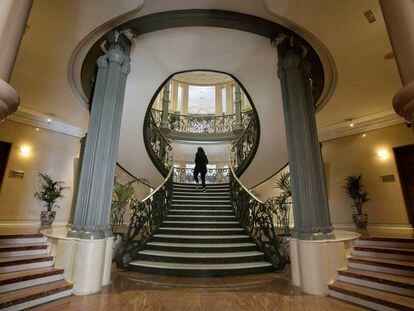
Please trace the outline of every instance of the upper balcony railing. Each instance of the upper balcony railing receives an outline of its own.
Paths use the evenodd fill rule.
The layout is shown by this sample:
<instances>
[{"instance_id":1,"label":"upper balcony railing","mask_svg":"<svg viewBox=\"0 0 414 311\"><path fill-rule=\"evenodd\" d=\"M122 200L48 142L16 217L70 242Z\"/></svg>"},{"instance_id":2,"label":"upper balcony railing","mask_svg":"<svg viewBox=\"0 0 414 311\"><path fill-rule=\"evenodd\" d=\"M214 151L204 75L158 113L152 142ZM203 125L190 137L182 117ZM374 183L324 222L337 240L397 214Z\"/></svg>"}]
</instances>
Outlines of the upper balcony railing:
<instances>
[{"instance_id":1,"label":"upper balcony railing","mask_svg":"<svg viewBox=\"0 0 414 311\"><path fill-rule=\"evenodd\" d=\"M205 134L228 133L236 129L236 114L231 114L216 115L210 114L191 114L185 115L177 113L168 113L168 129L172 131L188 133ZM242 128L247 127L253 114L253 110L241 112ZM157 126L161 126L162 116L162 111L152 108L152 114Z\"/></svg>"},{"instance_id":2,"label":"upper balcony railing","mask_svg":"<svg viewBox=\"0 0 414 311\"><path fill-rule=\"evenodd\" d=\"M207 184L224 183L229 183L229 168L207 168L206 181ZM173 178L174 182L187 183L195 183L194 176L194 168L184 168L174 167Z\"/></svg>"}]
</instances>

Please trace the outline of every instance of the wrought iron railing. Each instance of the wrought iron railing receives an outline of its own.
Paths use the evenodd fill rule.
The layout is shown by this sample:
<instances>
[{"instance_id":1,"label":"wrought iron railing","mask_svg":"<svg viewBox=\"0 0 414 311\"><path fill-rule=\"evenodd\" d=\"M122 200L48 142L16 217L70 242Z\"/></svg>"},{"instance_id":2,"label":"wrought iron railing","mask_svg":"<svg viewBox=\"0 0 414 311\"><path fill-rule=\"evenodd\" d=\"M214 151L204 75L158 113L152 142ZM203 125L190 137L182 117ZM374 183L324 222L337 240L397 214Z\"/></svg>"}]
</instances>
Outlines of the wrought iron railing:
<instances>
[{"instance_id":1,"label":"wrought iron railing","mask_svg":"<svg viewBox=\"0 0 414 311\"><path fill-rule=\"evenodd\" d=\"M260 249L264 252L268 260L271 261L274 267L279 270L283 269L287 260L285 254L283 254L281 242L277 234L277 229L274 222L275 216L274 206L264 203L248 190L241 182L238 178L232 165L230 165L230 171L229 182L231 198L231 203L237 219L245 230L256 243ZM237 156L232 150L229 163L234 163L234 157Z\"/></svg>"},{"instance_id":2,"label":"wrought iron railing","mask_svg":"<svg viewBox=\"0 0 414 311\"><path fill-rule=\"evenodd\" d=\"M221 183L229 183L229 168L220 168L218 169L207 169L206 180L206 184ZM194 172L194 168L181 168L175 167L173 173L174 177L173 178L174 182L189 183L195 183L194 176L193 178Z\"/></svg>"},{"instance_id":3,"label":"wrought iron railing","mask_svg":"<svg viewBox=\"0 0 414 311\"><path fill-rule=\"evenodd\" d=\"M170 162L171 162L172 148L169 142L163 135L159 129L153 114L149 113L145 119L144 124L144 140L145 146L150 157L152 161L157 168L164 177L168 174Z\"/></svg>"},{"instance_id":4,"label":"wrought iron railing","mask_svg":"<svg viewBox=\"0 0 414 311\"><path fill-rule=\"evenodd\" d=\"M194 133L225 133L233 131L235 127L236 118L235 114L214 115L212 114L194 114L184 115L177 113L168 113L168 129L179 132ZM248 125L253 114L253 109L248 111L242 112L242 126L245 127ZM153 118L158 127L161 125L162 117L162 110L152 109Z\"/></svg>"},{"instance_id":5,"label":"wrought iron railing","mask_svg":"<svg viewBox=\"0 0 414 311\"><path fill-rule=\"evenodd\" d=\"M258 119L255 114L250 114L249 122L245 129L243 133L233 144L230 152L234 155L231 159L232 163L230 163L234 169L237 176L241 176L241 175L251 162L257 150L259 144L260 134L260 127Z\"/></svg>"},{"instance_id":6,"label":"wrought iron railing","mask_svg":"<svg viewBox=\"0 0 414 311\"><path fill-rule=\"evenodd\" d=\"M117 267L126 268L131 261L135 260L138 253L151 238L165 219L171 205L173 186L173 168L171 167L167 176L163 183L152 193L146 198L140 202L133 199L130 206L131 214L129 228L122 240L120 248L116 256Z\"/></svg>"}]
</instances>

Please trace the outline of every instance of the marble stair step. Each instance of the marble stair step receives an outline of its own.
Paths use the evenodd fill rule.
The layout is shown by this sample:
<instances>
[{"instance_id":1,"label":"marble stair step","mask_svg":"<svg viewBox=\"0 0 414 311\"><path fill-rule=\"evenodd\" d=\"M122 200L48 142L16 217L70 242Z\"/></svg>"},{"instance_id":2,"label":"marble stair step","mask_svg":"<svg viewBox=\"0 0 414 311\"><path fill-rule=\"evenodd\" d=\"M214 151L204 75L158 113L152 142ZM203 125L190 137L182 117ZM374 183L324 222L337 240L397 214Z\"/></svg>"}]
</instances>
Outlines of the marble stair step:
<instances>
[{"instance_id":1,"label":"marble stair step","mask_svg":"<svg viewBox=\"0 0 414 311\"><path fill-rule=\"evenodd\" d=\"M35 255L44 254L48 253L48 244L46 243L31 243L27 244L21 243L14 243L12 244L0 244L0 257L9 257L20 256Z\"/></svg>"},{"instance_id":2,"label":"marble stair step","mask_svg":"<svg viewBox=\"0 0 414 311\"><path fill-rule=\"evenodd\" d=\"M168 215L189 215L193 214L198 215L221 215L234 216L234 213L232 209L215 209L217 210L211 209L207 210L193 209L171 209L168 211Z\"/></svg>"},{"instance_id":3,"label":"marble stair step","mask_svg":"<svg viewBox=\"0 0 414 311\"><path fill-rule=\"evenodd\" d=\"M0 274L0 293L8 292L14 290L29 287L63 279L63 274L64 270L52 267L32 269L15 272L4 273Z\"/></svg>"},{"instance_id":4,"label":"marble stair step","mask_svg":"<svg viewBox=\"0 0 414 311\"><path fill-rule=\"evenodd\" d=\"M238 275L254 273L268 272L274 270L273 266L268 262L263 261L255 262L236 263L226 264L207 264L185 263L154 262L141 260L137 260L130 263L129 268L135 270L163 274L193 276L213 276L234 275Z\"/></svg>"},{"instance_id":5,"label":"marble stair step","mask_svg":"<svg viewBox=\"0 0 414 311\"><path fill-rule=\"evenodd\" d=\"M353 303L357 304L376 310L414 310L414 298L387 292L381 290L369 288L367 287L340 281L336 281L328 286L329 290L330 296Z\"/></svg>"},{"instance_id":6,"label":"marble stair step","mask_svg":"<svg viewBox=\"0 0 414 311\"><path fill-rule=\"evenodd\" d=\"M228 195L206 195L206 193L204 193L201 195L178 195L173 193L173 201L174 199L181 200L192 200L205 199L217 201L215 200L230 200L230 196Z\"/></svg>"},{"instance_id":7,"label":"marble stair step","mask_svg":"<svg viewBox=\"0 0 414 311\"><path fill-rule=\"evenodd\" d=\"M414 278L391 274L372 271L357 269L349 268L347 269L338 271L339 279L341 281L369 287L412 297L414 297Z\"/></svg>"},{"instance_id":8,"label":"marble stair step","mask_svg":"<svg viewBox=\"0 0 414 311\"><path fill-rule=\"evenodd\" d=\"M4 273L24 270L28 269L32 269L52 266L54 262L54 257L47 254L37 255L20 256L8 257L0 258L0 273Z\"/></svg>"},{"instance_id":9,"label":"marble stair step","mask_svg":"<svg viewBox=\"0 0 414 311\"><path fill-rule=\"evenodd\" d=\"M229 205L211 206L209 205L205 206L189 205L171 205L171 209L174 210L178 209L179 210L193 211L194 210L203 210L208 211L215 210L215 211L219 210L228 211L232 211L232 207Z\"/></svg>"},{"instance_id":10,"label":"marble stair step","mask_svg":"<svg viewBox=\"0 0 414 311\"><path fill-rule=\"evenodd\" d=\"M360 237L357 242L357 246L373 246L377 247L398 248L407 248L414 249L414 239L412 238L407 238L385 237Z\"/></svg>"},{"instance_id":11,"label":"marble stair step","mask_svg":"<svg viewBox=\"0 0 414 311\"><path fill-rule=\"evenodd\" d=\"M22 310L44 303L60 298L68 296L72 294L73 285L65 280L61 280L18 290L16 290L8 293L0 294L0 310Z\"/></svg>"},{"instance_id":12,"label":"marble stair step","mask_svg":"<svg viewBox=\"0 0 414 311\"><path fill-rule=\"evenodd\" d=\"M225 243L221 243L219 240L214 243L201 243L194 241L192 243L188 242L163 242L153 241L145 244L145 249L150 250L164 251L175 252L196 252L203 253L226 252L236 252L253 251L257 250L256 244L249 242Z\"/></svg>"},{"instance_id":13,"label":"marble stair step","mask_svg":"<svg viewBox=\"0 0 414 311\"><path fill-rule=\"evenodd\" d=\"M197 184L195 183L173 183L174 188L186 187L187 188L196 188ZM211 184L206 184L207 187L216 188L229 188L229 183L209 183ZM201 185L202 184L198 185L201 186Z\"/></svg>"},{"instance_id":14,"label":"marble stair step","mask_svg":"<svg viewBox=\"0 0 414 311\"><path fill-rule=\"evenodd\" d=\"M363 269L367 270L387 273L392 274L401 275L410 277L414 277L414 261L405 261L371 257L351 256L353 257L348 258L348 265L350 268Z\"/></svg>"},{"instance_id":15,"label":"marble stair step","mask_svg":"<svg viewBox=\"0 0 414 311\"><path fill-rule=\"evenodd\" d=\"M152 241L159 242L166 242L189 243L203 243L207 244L214 243L239 243L246 242L250 241L250 237L246 235L190 235L168 234L155 234Z\"/></svg>"},{"instance_id":16,"label":"marble stair step","mask_svg":"<svg viewBox=\"0 0 414 311\"><path fill-rule=\"evenodd\" d=\"M209 208L223 207L227 208L231 208L231 206L230 202L226 204L222 203L218 204L208 204L202 203L196 204L188 202L184 203L182 202L180 203L172 202L171 206L172 208L176 207L176 208L180 207L189 206L194 208L195 209L201 209L206 207Z\"/></svg>"},{"instance_id":17,"label":"marble stair step","mask_svg":"<svg viewBox=\"0 0 414 311\"><path fill-rule=\"evenodd\" d=\"M12 244L21 243L25 244L42 243L46 243L47 239L42 233L0 233L0 244Z\"/></svg>"},{"instance_id":18,"label":"marble stair step","mask_svg":"<svg viewBox=\"0 0 414 311\"><path fill-rule=\"evenodd\" d=\"M227 234L235 235L244 233L244 230L241 228L184 228L176 227L178 228L170 227L160 227L159 229L159 233L165 234L169 234L192 235L229 235Z\"/></svg>"},{"instance_id":19,"label":"marble stair step","mask_svg":"<svg viewBox=\"0 0 414 311\"><path fill-rule=\"evenodd\" d=\"M167 215L166 220L169 221L212 221L216 222L235 221L236 219L235 215Z\"/></svg>"},{"instance_id":20,"label":"marble stair step","mask_svg":"<svg viewBox=\"0 0 414 311\"><path fill-rule=\"evenodd\" d=\"M237 263L259 261L265 261L264 253L258 251L236 252L228 252L224 248L222 252L186 252L164 251L160 251L145 249L139 252L136 260L142 260L158 262L183 263L202 263L206 264L229 263Z\"/></svg>"},{"instance_id":21,"label":"marble stair step","mask_svg":"<svg viewBox=\"0 0 414 311\"><path fill-rule=\"evenodd\" d=\"M362 256L382 258L402 260L414 261L414 249L406 248L393 248L373 246L355 246L352 250L352 254L358 256Z\"/></svg>"}]
</instances>

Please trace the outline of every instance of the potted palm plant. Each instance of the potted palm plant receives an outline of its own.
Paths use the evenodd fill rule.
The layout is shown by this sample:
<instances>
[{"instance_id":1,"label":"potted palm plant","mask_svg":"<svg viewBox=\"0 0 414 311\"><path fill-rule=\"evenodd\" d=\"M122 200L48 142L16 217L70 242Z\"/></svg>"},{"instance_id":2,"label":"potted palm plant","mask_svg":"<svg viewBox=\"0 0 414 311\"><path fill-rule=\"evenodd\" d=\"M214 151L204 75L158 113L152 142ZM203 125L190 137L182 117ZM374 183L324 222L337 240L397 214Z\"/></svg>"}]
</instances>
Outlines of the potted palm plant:
<instances>
[{"instance_id":1,"label":"potted palm plant","mask_svg":"<svg viewBox=\"0 0 414 311\"><path fill-rule=\"evenodd\" d=\"M53 222L56 215L56 211L52 210L56 207L60 208L56 204L57 200L64 197L62 193L63 190L69 188L63 186L64 182L62 181L55 181L47 174L39 173L40 182L41 184L39 190L34 193L34 197L38 200L42 202L45 210L41 212L40 218L42 226L50 226Z\"/></svg>"},{"instance_id":2,"label":"potted palm plant","mask_svg":"<svg viewBox=\"0 0 414 311\"><path fill-rule=\"evenodd\" d=\"M363 214L362 211L363 204L369 200L367 192L363 190L364 186L362 183L362 174L357 176L348 176L345 180L345 188L347 195L355 202L352 206L356 208L356 214L353 214L353 220L358 229L366 229L368 220L367 214Z\"/></svg>"},{"instance_id":3,"label":"potted palm plant","mask_svg":"<svg viewBox=\"0 0 414 311\"><path fill-rule=\"evenodd\" d=\"M271 208L272 212L276 217L276 226L282 230L282 232L278 234L283 254L288 261L290 252L289 243L291 234L290 233L290 213L292 205L292 186L289 171L281 174L280 178L276 181L276 188L280 189L281 193L275 197L270 198L266 203L269 208Z\"/></svg>"},{"instance_id":4,"label":"potted palm plant","mask_svg":"<svg viewBox=\"0 0 414 311\"><path fill-rule=\"evenodd\" d=\"M115 235L115 240L113 248L113 258L115 258L122 244L123 239L123 235L119 231L119 227L124 226L124 217L128 204L133 203L134 199L133 195L134 193L134 189L133 184L139 180L134 180L130 181L125 184L120 183L115 177L113 190L111 212L110 222L113 234Z\"/></svg>"}]
</instances>

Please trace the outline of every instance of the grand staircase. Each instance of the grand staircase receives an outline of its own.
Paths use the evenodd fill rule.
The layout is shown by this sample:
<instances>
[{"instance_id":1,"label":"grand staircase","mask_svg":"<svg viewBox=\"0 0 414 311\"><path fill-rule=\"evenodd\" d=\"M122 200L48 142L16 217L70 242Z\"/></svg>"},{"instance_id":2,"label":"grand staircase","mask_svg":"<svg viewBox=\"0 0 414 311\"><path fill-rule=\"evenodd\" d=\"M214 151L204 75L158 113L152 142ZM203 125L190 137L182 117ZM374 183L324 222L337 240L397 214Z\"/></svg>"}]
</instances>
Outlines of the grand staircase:
<instances>
[{"instance_id":1,"label":"grand staircase","mask_svg":"<svg viewBox=\"0 0 414 311\"><path fill-rule=\"evenodd\" d=\"M348 260L348 269L338 271L338 280L329 285L330 295L337 298L376 310L414 310L414 239L402 238L369 237L361 238L352 251L352 255Z\"/></svg>"},{"instance_id":2,"label":"grand staircase","mask_svg":"<svg viewBox=\"0 0 414 311\"><path fill-rule=\"evenodd\" d=\"M172 204L166 219L152 238L139 253L137 258L129 264L128 268L137 271L163 274L189 276L213 276L238 275L274 271L271 263L266 261L264 253L260 251L256 245L245 232L238 222L234 215L231 205L229 189L229 184L208 184L206 192L196 188L195 184L174 183Z\"/></svg>"},{"instance_id":3,"label":"grand staircase","mask_svg":"<svg viewBox=\"0 0 414 311\"><path fill-rule=\"evenodd\" d=\"M60 298L71 295L73 285L63 279L63 269L54 268L54 257L50 255L50 247L46 242L46 238L40 233L0 233L0 310L21 310Z\"/></svg>"}]
</instances>

